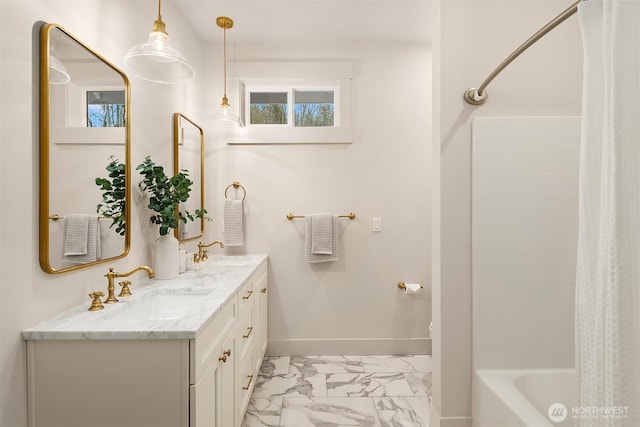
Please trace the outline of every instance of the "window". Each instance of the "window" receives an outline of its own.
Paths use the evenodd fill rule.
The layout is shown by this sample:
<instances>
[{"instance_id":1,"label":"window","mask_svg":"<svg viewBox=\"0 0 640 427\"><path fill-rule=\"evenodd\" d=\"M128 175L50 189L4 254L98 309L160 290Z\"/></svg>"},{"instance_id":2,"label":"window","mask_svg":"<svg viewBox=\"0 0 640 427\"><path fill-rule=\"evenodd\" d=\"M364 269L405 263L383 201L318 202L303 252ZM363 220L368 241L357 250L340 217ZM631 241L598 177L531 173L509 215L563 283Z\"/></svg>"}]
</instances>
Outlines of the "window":
<instances>
[{"instance_id":1,"label":"window","mask_svg":"<svg viewBox=\"0 0 640 427\"><path fill-rule=\"evenodd\" d=\"M232 62L229 96L231 105L235 113L241 117L247 127L226 136L228 144L262 144L349 143L353 142L353 129L351 123L351 83L353 75L353 64L349 62L327 62L317 61L295 62L278 61L248 62Z\"/></svg>"},{"instance_id":2,"label":"window","mask_svg":"<svg viewBox=\"0 0 640 427\"><path fill-rule=\"evenodd\" d=\"M294 90L294 126L322 126L334 126L334 114L335 110L334 97L334 90L315 90L311 91L298 90Z\"/></svg>"},{"instance_id":3,"label":"window","mask_svg":"<svg viewBox=\"0 0 640 427\"><path fill-rule=\"evenodd\" d=\"M72 82L65 85L57 85L50 87L52 104L50 108L51 114L51 123L50 136L52 143L59 144L124 144L127 138L125 125L128 113L126 109L128 92L124 86L98 85L83 85Z\"/></svg>"},{"instance_id":4,"label":"window","mask_svg":"<svg viewBox=\"0 0 640 427\"><path fill-rule=\"evenodd\" d=\"M285 125L289 123L288 116L289 115L288 96L288 92L269 92L251 91L249 94L249 113L248 115L250 119L248 123L251 125Z\"/></svg>"},{"instance_id":5,"label":"window","mask_svg":"<svg viewBox=\"0 0 640 427\"><path fill-rule=\"evenodd\" d=\"M94 90L86 92L86 113L87 127L125 127L125 95L124 91L113 91Z\"/></svg>"},{"instance_id":6,"label":"window","mask_svg":"<svg viewBox=\"0 0 640 427\"><path fill-rule=\"evenodd\" d=\"M335 95L337 88L331 87L318 89L296 88L274 89L268 86L262 87L254 87L250 86L245 89L248 99L245 103L248 109L245 113L245 117L250 117L246 125L266 125L275 126L282 125L296 127L335 127Z\"/></svg>"}]
</instances>

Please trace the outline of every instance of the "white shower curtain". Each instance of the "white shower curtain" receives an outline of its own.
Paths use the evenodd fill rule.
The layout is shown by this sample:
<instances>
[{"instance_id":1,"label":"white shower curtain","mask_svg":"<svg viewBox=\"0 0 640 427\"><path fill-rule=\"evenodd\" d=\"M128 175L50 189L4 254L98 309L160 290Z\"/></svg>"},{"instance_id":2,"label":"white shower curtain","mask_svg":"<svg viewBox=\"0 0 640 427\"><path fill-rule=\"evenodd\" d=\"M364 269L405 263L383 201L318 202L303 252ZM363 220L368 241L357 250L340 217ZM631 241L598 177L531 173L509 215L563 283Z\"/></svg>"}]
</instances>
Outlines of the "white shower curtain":
<instances>
[{"instance_id":1,"label":"white shower curtain","mask_svg":"<svg viewBox=\"0 0 640 427\"><path fill-rule=\"evenodd\" d=\"M576 368L578 373L577 426L640 426L640 151L640 0L585 0L578 6L584 46L584 68L579 217L578 256L576 294Z\"/></svg>"}]
</instances>

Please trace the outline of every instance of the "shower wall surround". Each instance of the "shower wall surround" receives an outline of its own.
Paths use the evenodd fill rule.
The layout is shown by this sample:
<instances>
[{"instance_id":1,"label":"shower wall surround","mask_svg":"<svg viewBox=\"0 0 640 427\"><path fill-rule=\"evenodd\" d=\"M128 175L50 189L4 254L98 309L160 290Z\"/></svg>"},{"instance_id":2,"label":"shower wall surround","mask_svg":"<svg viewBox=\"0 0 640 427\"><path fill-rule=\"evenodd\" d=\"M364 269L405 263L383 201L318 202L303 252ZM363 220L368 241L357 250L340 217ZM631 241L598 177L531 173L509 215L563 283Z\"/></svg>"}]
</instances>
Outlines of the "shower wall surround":
<instances>
[{"instance_id":1,"label":"shower wall surround","mask_svg":"<svg viewBox=\"0 0 640 427\"><path fill-rule=\"evenodd\" d=\"M502 117L498 118L478 118L473 121L472 257L473 269L473 369L569 368L574 366L574 299L577 232L578 167L579 155L580 119L576 117Z\"/></svg>"}]
</instances>

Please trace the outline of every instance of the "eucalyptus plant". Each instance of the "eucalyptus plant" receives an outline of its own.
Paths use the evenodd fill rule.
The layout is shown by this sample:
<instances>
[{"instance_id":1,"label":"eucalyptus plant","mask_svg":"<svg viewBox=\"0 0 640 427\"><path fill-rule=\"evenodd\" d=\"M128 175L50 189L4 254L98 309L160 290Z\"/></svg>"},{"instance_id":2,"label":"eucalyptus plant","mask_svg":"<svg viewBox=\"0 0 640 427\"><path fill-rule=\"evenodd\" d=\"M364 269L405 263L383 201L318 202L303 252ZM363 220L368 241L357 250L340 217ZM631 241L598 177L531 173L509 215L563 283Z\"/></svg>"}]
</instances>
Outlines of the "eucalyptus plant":
<instances>
[{"instance_id":1,"label":"eucalyptus plant","mask_svg":"<svg viewBox=\"0 0 640 427\"><path fill-rule=\"evenodd\" d=\"M124 236L126 231L126 217L125 213L126 197L126 166L113 156L109 156L110 161L105 168L108 173L108 178L99 177L95 178L96 185L103 191L102 196L102 203L97 204L97 213L113 220L109 228L115 227L118 234Z\"/></svg>"},{"instance_id":2,"label":"eucalyptus plant","mask_svg":"<svg viewBox=\"0 0 640 427\"><path fill-rule=\"evenodd\" d=\"M186 210L180 211L178 206L188 200L193 182L189 178L187 169L182 169L179 173L172 177L167 176L162 166L157 165L151 160L150 156L146 156L144 161L135 169L139 170L143 178L139 185L140 189L150 194L148 208L156 213L150 217L151 222L160 226L159 231L161 236L167 235L170 229L176 229L180 222L186 223L188 219L192 221L196 218L202 218L208 211L196 209L195 215Z\"/></svg>"}]
</instances>

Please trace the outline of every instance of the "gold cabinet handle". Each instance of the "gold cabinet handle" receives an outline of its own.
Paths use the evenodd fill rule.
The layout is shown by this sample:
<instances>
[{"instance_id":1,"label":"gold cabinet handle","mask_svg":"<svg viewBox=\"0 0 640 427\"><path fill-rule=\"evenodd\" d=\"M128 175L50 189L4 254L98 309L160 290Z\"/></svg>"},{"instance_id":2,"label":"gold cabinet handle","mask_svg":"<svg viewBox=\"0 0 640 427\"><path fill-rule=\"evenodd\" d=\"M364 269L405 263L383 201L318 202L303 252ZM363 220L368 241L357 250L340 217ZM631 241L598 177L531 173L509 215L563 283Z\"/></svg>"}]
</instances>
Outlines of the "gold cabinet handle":
<instances>
[{"instance_id":1,"label":"gold cabinet handle","mask_svg":"<svg viewBox=\"0 0 640 427\"><path fill-rule=\"evenodd\" d=\"M220 356L218 360L224 362L222 363L226 363L228 357L231 356L231 349L227 349L225 352L224 350L222 356Z\"/></svg>"},{"instance_id":2,"label":"gold cabinet handle","mask_svg":"<svg viewBox=\"0 0 640 427\"><path fill-rule=\"evenodd\" d=\"M249 389L254 376L252 375L248 375L249 380L246 386L242 387L243 390L247 390Z\"/></svg>"},{"instance_id":3,"label":"gold cabinet handle","mask_svg":"<svg viewBox=\"0 0 640 427\"><path fill-rule=\"evenodd\" d=\"M249 290L246 295L242 297L244 301L245 300L248 300L253 293L253 291L251 290Z\"/></svg>"},{"instance_id":4,"label":"gold cabinet handle","mask_svg":"<svg viewBox=\"0 0 640 427\"><path fill-rule=\"evenodd\" d=\"M261 293L266 293L267 289L267 287L262 288L261 291L260 289Z\"/></svg>"},{"instance_id":5,"label":"gold cabinet handle","mask_svg":"<svg viewBox=\"0 0 640 427\"><path fill-rule=\"evenodd\" d=\"M242 336L244 338L249 338L252 333L253 329L255 328L253 327L252 326L247 328L247 334Z\"/></svg>"}]
</instances>

